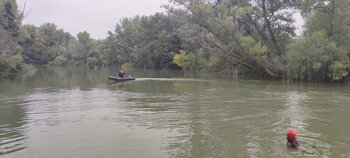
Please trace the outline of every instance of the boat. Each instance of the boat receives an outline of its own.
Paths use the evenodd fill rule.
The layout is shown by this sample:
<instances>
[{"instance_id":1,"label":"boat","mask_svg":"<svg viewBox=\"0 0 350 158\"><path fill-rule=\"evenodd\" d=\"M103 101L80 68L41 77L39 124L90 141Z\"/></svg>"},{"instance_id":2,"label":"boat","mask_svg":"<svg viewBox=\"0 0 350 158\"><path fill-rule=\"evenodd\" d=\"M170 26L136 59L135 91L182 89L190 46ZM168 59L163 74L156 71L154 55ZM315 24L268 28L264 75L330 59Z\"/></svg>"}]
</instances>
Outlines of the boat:
<instances>
[{"instance_id":1,"label":"boat","mask_svg":"<svg viewBox=\"0 0 350 158\"><path fill-rule=\"evenodd\" d=\"M120 82L123 81L128 81L135 80L135 78L131 77L120 78L115 76L109 76L108 78L109 80L120 81Z\"/></svg>"}]
</instances>

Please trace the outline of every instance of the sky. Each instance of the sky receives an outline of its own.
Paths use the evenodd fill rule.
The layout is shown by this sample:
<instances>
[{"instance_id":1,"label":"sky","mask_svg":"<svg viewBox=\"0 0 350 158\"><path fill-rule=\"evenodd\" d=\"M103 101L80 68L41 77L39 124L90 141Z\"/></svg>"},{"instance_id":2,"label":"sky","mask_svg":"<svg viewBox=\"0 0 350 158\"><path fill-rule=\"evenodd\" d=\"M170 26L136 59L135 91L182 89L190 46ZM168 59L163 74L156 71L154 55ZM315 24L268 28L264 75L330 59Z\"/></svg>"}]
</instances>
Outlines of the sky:
<instances>
[{"instance_id":1,"label":"sky","mask_svg":"<svg viewBox=\"0 0 350 158\"><path fill-rule=\"evenodd\" d=\"M24 4L26 1L25 10L26 15L23 21L24 24L32 24L39 27L41 24L49 22L54 23L59 27L72 34L75 35L80 32L85 31L89 32L92 38L106 38L108 31L113 31L117 23L124 17L133 17L137 15L151 15L157 12L166 11L161 6L162 4L166 4L168 0L17 0L20 10L24 9Z\"/></svg>"}]
</instances>

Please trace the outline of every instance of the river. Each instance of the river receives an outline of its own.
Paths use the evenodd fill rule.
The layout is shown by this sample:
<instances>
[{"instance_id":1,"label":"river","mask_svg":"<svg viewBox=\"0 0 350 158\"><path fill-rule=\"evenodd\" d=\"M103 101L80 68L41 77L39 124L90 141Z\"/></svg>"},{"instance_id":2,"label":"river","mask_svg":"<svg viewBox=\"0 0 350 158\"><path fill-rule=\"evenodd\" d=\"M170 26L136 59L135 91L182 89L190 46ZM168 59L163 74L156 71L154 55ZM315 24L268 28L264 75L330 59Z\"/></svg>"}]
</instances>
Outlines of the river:
<instances>
[{"instance_id":1,"label":"river","mask_svg":"<svg viewBox=\"0 0 350 158\"><path fill-rule=\"evenodd\" d=\"M104 158L133 158L140 157L144 158L187 157L199 158L208 157L218 158L245 157L350 157L350 84L300 83L288 83L279 81L239 80L219 79L214 76L188 75L177 72L154 70L129 70L128 73L136 77L135 81L116 83L107 80L107 76L115 74L117 70L109 68L99 68L95 70L83 68L39 68L35 74L11 80L0 80L0 158ZM286 133L288 129L294 129L298 131L298 139L301 145L298 150L288 149L286 145Z\"/></svg>"}]
</instances>

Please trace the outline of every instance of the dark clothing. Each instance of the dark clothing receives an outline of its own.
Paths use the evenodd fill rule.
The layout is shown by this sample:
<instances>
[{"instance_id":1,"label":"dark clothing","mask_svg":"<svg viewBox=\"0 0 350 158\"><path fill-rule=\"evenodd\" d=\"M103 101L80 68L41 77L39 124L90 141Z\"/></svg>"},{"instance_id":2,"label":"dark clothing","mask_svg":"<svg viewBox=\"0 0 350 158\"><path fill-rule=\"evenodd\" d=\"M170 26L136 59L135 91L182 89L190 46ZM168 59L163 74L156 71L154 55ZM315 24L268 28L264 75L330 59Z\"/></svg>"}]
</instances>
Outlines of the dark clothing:
<instances>
[{"instance_id":1,"label":"dark clothing","mask_svg":"<svg viewBox=\"0 0 350 158\"><path fill-rule=\"evenodd\" d=\"M287 137L287 146L293 148L298 148L299 146L299 144L297 140L293 139L288 139Z\"/></svg>"},{"instance_id":2,"label":"dark clothing","mask_svg":"<svg viewBox=\"0 0 350 158\"><path fill-rule=\"evenodd\" d=\"M125 73L123 72L119 72L118 75L119 78L124 78L125 77Z\"/></svg>"}]
</instances>

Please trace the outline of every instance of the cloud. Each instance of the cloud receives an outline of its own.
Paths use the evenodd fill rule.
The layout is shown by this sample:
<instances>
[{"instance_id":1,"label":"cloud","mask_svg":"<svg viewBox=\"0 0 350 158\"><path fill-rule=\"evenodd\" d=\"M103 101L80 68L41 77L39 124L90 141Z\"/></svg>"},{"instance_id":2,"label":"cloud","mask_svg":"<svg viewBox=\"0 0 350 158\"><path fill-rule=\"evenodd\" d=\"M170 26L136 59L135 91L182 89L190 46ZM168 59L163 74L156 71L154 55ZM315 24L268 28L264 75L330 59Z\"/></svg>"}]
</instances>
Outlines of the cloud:
<instances>
[{"instance_id":1,"label":"cloud","mask_svg":"<svg viewBox=\"0 0 350 158\"><path fill-rule=\"evenodd\" d=\"M75 36L78 32L85 31L90 33L93 38L105 38L107 31L113 31L115 26L119 20L125 17L132 17L138 15L149 15L165 10L160 7L163 4L167 3L167 0L26 0L26 5L25 9L28 14L23 22L26 24L33 24L37 26L47 22L55 23L59 27ZM23 8L25 0L17 0L20 8Z\"/></svg>"}]
</instances>

